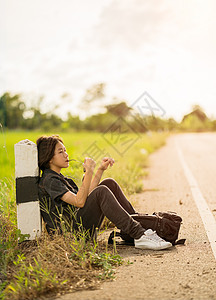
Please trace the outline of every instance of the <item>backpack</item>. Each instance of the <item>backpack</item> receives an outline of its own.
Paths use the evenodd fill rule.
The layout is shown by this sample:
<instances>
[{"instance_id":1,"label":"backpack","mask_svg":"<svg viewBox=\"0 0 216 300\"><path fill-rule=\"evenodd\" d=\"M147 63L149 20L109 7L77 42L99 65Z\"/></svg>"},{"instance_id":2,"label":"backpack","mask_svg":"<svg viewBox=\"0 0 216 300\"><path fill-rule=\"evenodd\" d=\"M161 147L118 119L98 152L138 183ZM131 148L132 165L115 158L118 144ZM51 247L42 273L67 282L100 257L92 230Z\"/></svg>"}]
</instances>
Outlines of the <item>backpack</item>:
<instances>
[{"instance_id":1,"label":"backpack","mask_svg":"<svg viewBox=\"0 0 216 300\"><path fill-rule=\"evenodd\" d=\"M142 225L143 228L147 229L151 229L157 233L161 238L167 241L172 243L172 245L183 244L185 243L185 239L182 239L177 241L181 223L183 219L174 212L157 212L159 213L154 212L152 215L144 214L136 213L138 214L132 214L131 217ZM116 231L111 232L111 233L108 240L108 244L113 244L113 239L118 236L124 241L117 244L130 245L134 245L134 239L128 234L122 230L119 232L114 232Z\"/></svg>"}]
</instances>

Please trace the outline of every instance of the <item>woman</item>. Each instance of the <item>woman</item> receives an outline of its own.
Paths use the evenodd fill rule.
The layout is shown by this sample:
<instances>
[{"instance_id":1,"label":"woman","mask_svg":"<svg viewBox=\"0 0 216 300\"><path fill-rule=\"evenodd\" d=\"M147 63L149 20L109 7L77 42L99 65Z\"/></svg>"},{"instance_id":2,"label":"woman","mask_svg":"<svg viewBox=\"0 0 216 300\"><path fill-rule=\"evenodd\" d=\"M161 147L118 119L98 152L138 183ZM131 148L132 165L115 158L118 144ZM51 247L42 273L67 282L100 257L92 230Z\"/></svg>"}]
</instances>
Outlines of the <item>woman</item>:
<instances>
[{"instance_id":1,"label":"woman","mask_svg":"<svg viewBox=\"0 0 216 300\"><path fill-rule=\"evenodd\" d=\"M103 173L108 167L114 164L113 158L104 158L101 163L94 176L93 175L96 163L92 158L85 158L83 165L85 172L85 176L79 189L73 180L66 177L61 174L61 169L69 167L69 158L62 140L59 136L43 136L37 139L38 155L38 161L39 167L42 172L42 176L39 181L39 195L42 215L49 233L58 228L61 230L62 219L71 224L75 230L79 229L80 223L93 237L95 233L95 229L100 227L105 216L119 228L130 235L134 240L135 248L158 250L169 248L172 244L163 240L154 232L150 229L146 230L141 226L139 222L135 221L130 215L135 213L134 208L126 198L118 184L112 179L106 179L100 182Z\"/></svg>"}]
</instances>

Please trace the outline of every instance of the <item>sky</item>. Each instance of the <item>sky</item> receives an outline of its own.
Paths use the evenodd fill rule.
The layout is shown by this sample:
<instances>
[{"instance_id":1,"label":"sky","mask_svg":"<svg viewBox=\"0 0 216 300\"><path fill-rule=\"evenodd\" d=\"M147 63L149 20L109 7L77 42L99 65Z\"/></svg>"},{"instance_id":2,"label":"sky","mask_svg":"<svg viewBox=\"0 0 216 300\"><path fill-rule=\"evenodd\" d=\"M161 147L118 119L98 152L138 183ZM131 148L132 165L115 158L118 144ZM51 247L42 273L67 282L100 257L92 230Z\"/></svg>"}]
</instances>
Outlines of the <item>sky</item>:
<instances>
[{"instance_id":1,"label":"sky","mask_svg":"<svg viewBox=\"0 0 216 300\"><path fill-rule=\"evenodd\" d=\"M163 112L163 117L173 117L179 122L185 113L189 113L193 105L199 104L210 117L216 117L216 20L215 16L216 6L216 1L212 0L81 0L0 0L0 96L5 92L22 93L27 105L35 105L40 96L44 96L44 110L51 111L56 105L60 107L57 112L64 117L68 111L72 114L78 114L82 117L97 111L97 107L80 107L80 101L85 96L85 91L93 85L101 82L105 83L105 96L103 100L105 104L113 103L124 100L130 107L146 93Z\"/></svg>"}]
</instances>

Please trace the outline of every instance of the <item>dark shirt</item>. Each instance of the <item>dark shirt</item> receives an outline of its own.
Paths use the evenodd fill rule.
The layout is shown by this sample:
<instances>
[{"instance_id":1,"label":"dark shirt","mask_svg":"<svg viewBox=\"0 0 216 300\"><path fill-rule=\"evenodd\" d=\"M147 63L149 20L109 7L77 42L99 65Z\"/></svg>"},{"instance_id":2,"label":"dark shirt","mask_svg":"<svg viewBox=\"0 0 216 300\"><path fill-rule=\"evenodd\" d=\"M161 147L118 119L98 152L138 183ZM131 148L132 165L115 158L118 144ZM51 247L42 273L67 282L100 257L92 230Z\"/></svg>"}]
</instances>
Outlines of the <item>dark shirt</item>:
<instances>
[{"instance_id":1,"label":"dark shirt","mask_svg":"<svg viewBox=\"0 0 216 300\"><path fill-rule=\"evenodd\" d=\"M69 225L73 219L74 216L77 210L75 206L69 204L60 199L66 192L70 191L76 194L78 192L78 188L73 180L62 175L50 169L45 169L39 181L39 194L40 206L42 217L46 225L47 231L50 233L52 230L57 228L61 230L61 226L62 222L59 220L63 220L66 224L64 225Z\"/></svg>"}]
</instances>

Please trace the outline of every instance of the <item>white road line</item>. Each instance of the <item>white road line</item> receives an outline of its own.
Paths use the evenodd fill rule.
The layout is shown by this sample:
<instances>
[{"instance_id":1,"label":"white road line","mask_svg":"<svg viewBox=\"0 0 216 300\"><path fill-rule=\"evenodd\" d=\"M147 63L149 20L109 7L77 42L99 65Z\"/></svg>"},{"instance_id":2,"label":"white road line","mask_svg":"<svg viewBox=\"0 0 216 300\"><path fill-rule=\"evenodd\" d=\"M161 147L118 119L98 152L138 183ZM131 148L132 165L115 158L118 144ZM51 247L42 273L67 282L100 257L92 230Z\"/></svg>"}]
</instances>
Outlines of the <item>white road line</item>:
<instances>
[{"instance_id":1,"label":"white road line","mask_svg":"<svg viewBox=\"0 0 216 300\"><path fill-rule=\"evenodd\" d=\"M176 146L178 154L184 170L185 175L188 181L192 194L193 197L198 209L204 225L210 244L215 258L216 260L216 221L206 201L201 192L197 182L185 161L184 157L176 141Z\"/></svg>"}]
</instances>

